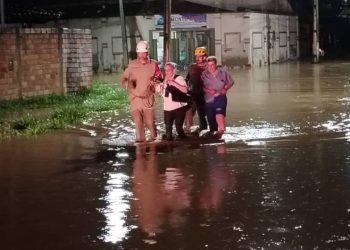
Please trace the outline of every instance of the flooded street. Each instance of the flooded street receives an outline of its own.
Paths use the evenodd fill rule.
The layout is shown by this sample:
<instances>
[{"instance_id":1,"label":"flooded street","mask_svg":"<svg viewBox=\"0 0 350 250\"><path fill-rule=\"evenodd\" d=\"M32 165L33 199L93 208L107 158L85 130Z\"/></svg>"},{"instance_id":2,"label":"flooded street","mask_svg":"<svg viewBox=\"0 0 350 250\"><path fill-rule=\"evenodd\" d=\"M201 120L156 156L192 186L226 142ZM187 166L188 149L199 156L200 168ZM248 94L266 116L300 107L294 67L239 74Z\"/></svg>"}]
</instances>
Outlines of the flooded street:
<instances>
[{"instance_id":1,"label":"flooded street","mask_svg":"<svg viewBox=\"0 0 350 250\"><path fill-rule=\"evenodd\" d=\"M236 249L350 249L350 62L333 62L316 65L305 63L291 63L262 68L233 70L232 75L236 85L228 93L227 131L223 136L224 142L213 144L192 144L161 146L152 144L135 147L122 147L116 145L133 141L133 126L128 113L121 112L109 117L102 115L98 119L84 122L82 127L37 137L14 139L0 144L0 221L1 249ZM157 125L161 134L163 130L161 104L157 103Z\"/></svg>"}]
</instances>

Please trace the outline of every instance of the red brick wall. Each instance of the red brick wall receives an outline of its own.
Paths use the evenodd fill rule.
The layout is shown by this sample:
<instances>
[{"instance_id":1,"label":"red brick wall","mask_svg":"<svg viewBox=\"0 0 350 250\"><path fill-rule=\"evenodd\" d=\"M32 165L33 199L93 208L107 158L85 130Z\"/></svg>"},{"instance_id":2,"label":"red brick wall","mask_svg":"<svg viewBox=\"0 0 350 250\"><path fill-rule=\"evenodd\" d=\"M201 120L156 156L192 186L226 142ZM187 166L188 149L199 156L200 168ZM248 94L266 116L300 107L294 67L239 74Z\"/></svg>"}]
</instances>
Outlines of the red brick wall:
<instances>
[{"instance_id":1,"label":"red brick wall","mask_svg":"<svg viewBox=\"0 0 350 250\"><path fill-rule=\"evenodd\" d=\"M22 93L23 97L52 94L58 94L62 93L61 84L61 78L59 69L60 65L59 47L58 40L59 35L56 29L41 29L23 29L24 33L21 34L21 41L20 45L21 63Z\"/></svg>"},{"instance_id":2,"label":"red brick wall","mask_svg":"<svg viewBox=\"0 0 350 250\"><path fill-rule=\"evenodd\" d=\"M61 30L49 28L21 29L13 29L0 30L0 100L24 98L32 96L66 93L70 91L75 91L83 87L87 87L91 84L92 74L92 63L91 34L91 30L73 29L65 29ZM13 62L13 66L11 69L11 62Z\"/></svg>"},{"instance_id":3,"label":"red brick wall","mask_svg":"<svg viewBox=\"0 0 350 250\"><path fill-rule=\"evenodd\" d=\"M9 31L5 31L2 33L0 33L0 99L4 98L5 99L17 99L19 96L19 87L17 81L17 75L15 70L16 64L16 36L13 32Z\"/></svg>"}]
</instances>

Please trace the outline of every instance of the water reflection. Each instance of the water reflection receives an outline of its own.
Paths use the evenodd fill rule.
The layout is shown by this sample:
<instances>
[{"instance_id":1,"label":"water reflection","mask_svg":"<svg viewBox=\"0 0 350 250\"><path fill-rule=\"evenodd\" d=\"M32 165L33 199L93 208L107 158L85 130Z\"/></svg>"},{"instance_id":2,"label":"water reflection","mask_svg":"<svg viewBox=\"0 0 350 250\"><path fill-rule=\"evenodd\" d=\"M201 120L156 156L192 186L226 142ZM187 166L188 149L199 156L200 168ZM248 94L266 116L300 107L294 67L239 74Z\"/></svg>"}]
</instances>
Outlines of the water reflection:
<instances>
[{"instance_id":1,"label":"water reflection","mask_svg":"<svg viewBox=\"0 0 350 250\"><path fill-rule=\"evenodd\" d=\"M161 232L163 227L167 225L173 228L178 228L184 225L186 221L184 211L190 207L190 198L189 194L192 188L191 180L185 172L183 168L179 168L176 163L167 165L161 172L156 157L155 147L151 147L147 154L147 147L138 146L136 150L136 158L133 164L133 193L134 197L132 202L133 208L133 214L137 217L137 222L141 229L151 237Z\"/></svg>"},{"instance_id":2,"label":"water reflection","mask_svg":"<svg viewBox=\"0 0 350 250\"><path fill-rule=\"evenodd\" d=\"M309 134L339 132L344 133L348 132L348 117L339 117L347 113L349 103L350 75L347 70L349 64L345 63L312 65L308 64L291 63L282 65L273 65L269 68L254 68L248 71L244 70L231 72L237 82L233 89L228 93L227 132L223 139L227 142L263 140L271 138L302 136ZM133 142L133 126L130 118L122 114L118 114L108 121L104 123L104 127L108 129L109 135L105 137L103 143L113 145ZM158 119L157 126L161 135L163 128L161 99L156 104L156 112Z\"/></svg>"},{"instance_id":3,"label":"water reflection","mask_svg":"<svg viewBox=\"0 0 350 250\"><path fill-rule=\"evenodd\" d=\"M212 158L208 159L208 171L207 175L204 180L204 185L200 191L200 195L199 199L200 203L200 207L209 211L217 211L221 206L225 192L228 192L228 187L230 186L229 191L232 191L232 185L234 181L229 170L226 165L225 159L226 155L226 149L225 145L218 145L216 148L216 155L212 156Z\"/></svg>"},{"instance_id":4,"label":"water reflection","mask_svg":"<svg viewBox=\"0 0 350 250\"><path fill-rule=\"evenodd\" d=\"M218 145L182 145L175 147L123 147L108 143L100 145L101 138L114 142L133 140L131 118L121 112L105 119L102 115L99 121L87 121L81 130L72 130L34 138L15 140L0 144L0 230L2 249L224 249L349 249L350 179L350 122L349 107L350 75L349 64L320 64L317 69L310 65L273 65L268 73L262 69L251 70L249 78L246 71L234 72L237 85L229 94L230 102L227 119L228 130L224 137L225 143Z\"/></svg>"},{"instance_id":5,"label":"water reflection","mask_svg":"<svg viewBox=\"0 0 350 250\"><path fill-rule=\"evenodd\" d=\"M102 209L101 212L105 215L106 219L106 226L104 230L104 234L101 238L106 242L116 243L124 239L130 230L130 226L126 222L126 213L129 211L130 207L128 200L131 195L132 194L125 189L125 183L129 180L128 176L122 173L110 173L107 178L106 189L107 193L103 199L107 204L106 208Z\"/></svg>"},{"instance_id":6,"label":"water reflection","mask_svg":"<svg viewBox=\"0 0 350 250\"><path fill-rule=\"evenodd\" d=\"M130 209L131 219L127 220L128 225L133 225L123 242L132 248L146 248L153 244L155 248L162 248L161 242L166 238L166 247L176 249L260 249L327 248L339 245L349 240L346 217L349 213L347 206L347 189L340 189L348 179L349 154L346 152L349 145L343 139L350 140L349 91L350 87L349 80L350 75L345 68L349 65L311 65L287 64L285 65L272 65L269 70L263 69L253 69L248 72L233 72L237 83L230 93L227 120L227 132L223 137L225 144L163 149L149 147L137 149L134 162L125 165L132 166L132 197ZM109 146L133 135L127 118L118 116L112 120L109 128ZM160 106L157 110L158 117L162 116ZM163 125L161 121L157 124L160 129ZM122 160L121 154L115 155Z\"/></svg>"}]
</instances>

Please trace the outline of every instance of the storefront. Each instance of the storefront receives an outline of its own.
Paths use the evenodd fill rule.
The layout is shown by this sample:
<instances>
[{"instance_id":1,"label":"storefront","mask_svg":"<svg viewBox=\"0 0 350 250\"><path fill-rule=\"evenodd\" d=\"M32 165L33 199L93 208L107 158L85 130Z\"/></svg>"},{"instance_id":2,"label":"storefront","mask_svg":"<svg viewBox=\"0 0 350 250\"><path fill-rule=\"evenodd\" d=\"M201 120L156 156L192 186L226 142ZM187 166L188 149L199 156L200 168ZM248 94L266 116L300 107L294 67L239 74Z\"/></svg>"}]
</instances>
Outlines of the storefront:
<instances>
[{"instance_id":1,"label":"storefront","mask_svg":"<svg viewBox=\"0 0 350 250\"><path fill-rule=\"evenodd\" d=\"M172 15L171 43L170 48L170 60L178 64L179 68L186 69L194 60L194 49L199 46L206 46L209 55L215 55L218 59L218 63L228 67L243 66L260 66L294 60L299 57L298 16L242 12L240 13L217 13ZM93 59L94 69L99 72L108 71L122 70L123 52L120 18L116 17L108 18L80 19L67 20L65 25L72 28L82 27L91 29L93 38ZM127 46L130 55L129 59L135 58L135 50L137 42L141 40L150 41L151 46L150 57L157 60L163 65L163 20L161 16L156 15L152 16L138 16L126 18L127 27Z\"/></svg>"},{"instance_id":2,"label":"storefront","mask_svg":"<svg viewBox=\"0 0 350 250\"><path fill-rule=\"evenodd\" d=\"M172 29L171 35L170 56L170 60L178 64L180 68L184 69L194 61L194 51L196 47L203 46L207 48L208 54L215 55L215 30L207 28L207 14L186 14L182 15L172 15L171 19ZM156 59L162 63L163 61L163 17L156 14L154 18L155 22L155 29L150 31L150 35L152 48L151 53L151 57Z\"/></svg>"}]
</instances>

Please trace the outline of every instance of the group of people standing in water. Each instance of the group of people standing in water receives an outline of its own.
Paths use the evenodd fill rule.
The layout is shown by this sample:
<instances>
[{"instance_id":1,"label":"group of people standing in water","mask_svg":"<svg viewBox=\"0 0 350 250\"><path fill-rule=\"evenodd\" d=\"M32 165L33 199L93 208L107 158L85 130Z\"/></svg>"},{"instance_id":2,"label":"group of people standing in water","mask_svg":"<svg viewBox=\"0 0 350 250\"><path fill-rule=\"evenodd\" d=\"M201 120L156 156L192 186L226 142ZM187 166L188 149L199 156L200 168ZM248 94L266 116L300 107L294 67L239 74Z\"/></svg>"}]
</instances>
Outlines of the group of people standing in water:
<instances>
[{"instance_id":1,"label":"group of people standing in water","mask_svg":"<svg viewBox=\"0 0 350 250\"><path fill-rule=\"evenodd\" d=\"M121 81L123 86L127 91L131 109L131 115L135 125L135 141L136 143L157 141L156 120L154 106L156 92L163 97L163 101L165 132L161 139L170 141L174 139L173 132L173 125L175 124L178 139L185 139L190 132L193 125L193 118L196 112L198 115L199 125L196 132L208 129L216 138L220 138L225 131L226 127L225 121L227 102L226 92L232 87L234 83L228 72L218 67L218 63L215 56L207 56L207 50L203 47L199 47L195 49L195 63L189 66L186 78L176 74L176 64L168 61L164 66L164 72L163 75L156 61L148 58L149 46L147 41L139 41L136 48L137 58L130 63L121 76ZM145 124L150 132L150 138L146 141L145 130Z\"/></svg>"}]
</instances>

